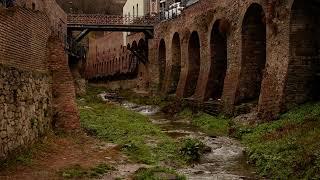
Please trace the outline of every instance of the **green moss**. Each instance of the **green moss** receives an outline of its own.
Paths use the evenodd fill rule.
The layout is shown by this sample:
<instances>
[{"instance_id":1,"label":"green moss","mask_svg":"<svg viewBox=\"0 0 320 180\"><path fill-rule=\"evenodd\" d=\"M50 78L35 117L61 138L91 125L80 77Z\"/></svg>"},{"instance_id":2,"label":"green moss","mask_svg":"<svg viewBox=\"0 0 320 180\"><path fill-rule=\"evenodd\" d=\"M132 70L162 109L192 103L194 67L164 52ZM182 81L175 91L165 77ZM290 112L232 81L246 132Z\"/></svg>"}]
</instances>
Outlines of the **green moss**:
<instances>
[{"instance_id":1,"label":"green moss","mask_svg":"<svg viewBox=\"0 0 320 180\"><path fill-rule=\"evenodd\" d=\"M287 179L320 179L320 103L309 103L290 111L282 116L279 120L262 124L255 126L241 126L237 127L237 135L248 148L250 161L256 165L261 175L269 176L274 178Z\"/></svg>"},{"instance_id":2,"label":"green moss","mask_svg":"<svg viewBox=\"0 0 320 180\"><path fill-rule=\"evenodd\" d=\"M165 177L167 176L174 177L174 179L179 180L186 180L186 177L182 175L180 175L173 170L168 168L160 167L154 167L152 168L146 169L142 169L138 170L134 176L133 180L158 180L169 179Z\"/></svg>"}]
</instances>

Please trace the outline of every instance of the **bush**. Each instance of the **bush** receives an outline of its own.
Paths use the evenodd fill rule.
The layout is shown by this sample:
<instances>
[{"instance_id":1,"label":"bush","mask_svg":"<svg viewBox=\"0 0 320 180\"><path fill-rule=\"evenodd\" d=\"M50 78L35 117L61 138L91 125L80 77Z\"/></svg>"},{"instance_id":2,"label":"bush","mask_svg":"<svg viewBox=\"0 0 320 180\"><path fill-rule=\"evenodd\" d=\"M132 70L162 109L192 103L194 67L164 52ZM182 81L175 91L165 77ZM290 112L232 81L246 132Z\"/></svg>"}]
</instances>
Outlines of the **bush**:
<instances>
[{"instance_id":1,"label":"bush","mask_svg":"<svg viewBox=\"0 0 320 180\"><path fill-rule=\"evenodd\" d=\"M181 155L182 155L186 158L188 162L192 162L199 161L202 155L205 151L206 146L202 142L197 139L185 139L180 150Z\"/></svg>"}]
</instances>

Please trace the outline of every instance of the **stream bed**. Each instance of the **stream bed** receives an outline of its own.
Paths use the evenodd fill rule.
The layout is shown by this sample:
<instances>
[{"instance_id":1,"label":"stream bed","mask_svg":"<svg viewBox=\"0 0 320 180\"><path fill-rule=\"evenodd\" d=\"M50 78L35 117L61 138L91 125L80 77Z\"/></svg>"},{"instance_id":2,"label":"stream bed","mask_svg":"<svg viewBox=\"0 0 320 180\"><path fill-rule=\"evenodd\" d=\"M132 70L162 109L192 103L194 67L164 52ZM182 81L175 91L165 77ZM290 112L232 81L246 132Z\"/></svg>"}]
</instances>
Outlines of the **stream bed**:
<instances>
[{"instance_id":1,"label":"stream bed","mask_svg":"<svg viewBox=\"0 0 320 180\"><path fill-rule=\"evenodd\" d=\"M211 152L204 154L200 161L196 164L191 165L187 168L183 169L177 169L177 172L185 175L189 180L226 180L249 179L258 179L258 177L255 173L255 169L246 163L246 156L244 152L244 147L235 139L227 137L211 137L206 134L201 132L199 128L194 126L189 122L183 119L175 119L161 112L159 107L155 106L144 106L121 100L119 104L129 110L148 116L152 122L161 128L163 132L175 139L195 138L203 142L207 146L211 148Z\"/></svg>"}]
</instances>

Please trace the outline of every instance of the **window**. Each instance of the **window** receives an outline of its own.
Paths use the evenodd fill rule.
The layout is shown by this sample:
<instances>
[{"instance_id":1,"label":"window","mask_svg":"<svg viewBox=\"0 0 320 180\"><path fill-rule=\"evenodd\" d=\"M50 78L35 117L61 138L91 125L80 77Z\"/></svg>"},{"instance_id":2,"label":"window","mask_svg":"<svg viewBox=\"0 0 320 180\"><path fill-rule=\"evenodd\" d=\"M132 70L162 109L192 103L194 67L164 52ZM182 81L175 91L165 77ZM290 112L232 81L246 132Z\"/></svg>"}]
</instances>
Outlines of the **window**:
<instances>
[{"instance_id":1,"label":"window","mask_svg":"<svg viewBox=\"0 0 320 180\"><path fill-rule=\"evenodd\" d=\"M136 5L137 9L137 16L139 16L138 9L138 4Z\"/></svg>"}]
</instances>

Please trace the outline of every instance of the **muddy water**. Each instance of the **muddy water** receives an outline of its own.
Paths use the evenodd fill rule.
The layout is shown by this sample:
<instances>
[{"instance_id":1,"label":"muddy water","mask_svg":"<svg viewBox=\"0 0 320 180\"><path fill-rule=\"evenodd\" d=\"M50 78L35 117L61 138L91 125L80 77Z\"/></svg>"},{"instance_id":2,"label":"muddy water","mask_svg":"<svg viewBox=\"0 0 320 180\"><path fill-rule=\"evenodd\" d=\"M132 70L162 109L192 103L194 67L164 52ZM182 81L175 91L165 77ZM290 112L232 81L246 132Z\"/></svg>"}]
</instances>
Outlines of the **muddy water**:
<instances>
[{"instance_id":1,"label":"muddy water","mask_svg":"<svg viewBox=\"0 0 320 180\"><path fill-rule=\"evenodd\" d=\"M244 153L244 147L237 141L228 137L210 137L201 131L196 127L191 125L188 121L181 119L175 119L160 112L158 107L150 106L140 106L132 103L124 102L122 106L134 111L148 116L152 122L162 128L163 132L176 139L187 138L196 138L200 140L213 150L203 156L198 164L194 164L187 168L176 170L179 172L186 175L189 180L201 180L240 179L258 179L253 168L246 163L246 157Z\"/></svg>"}]
</instances>

